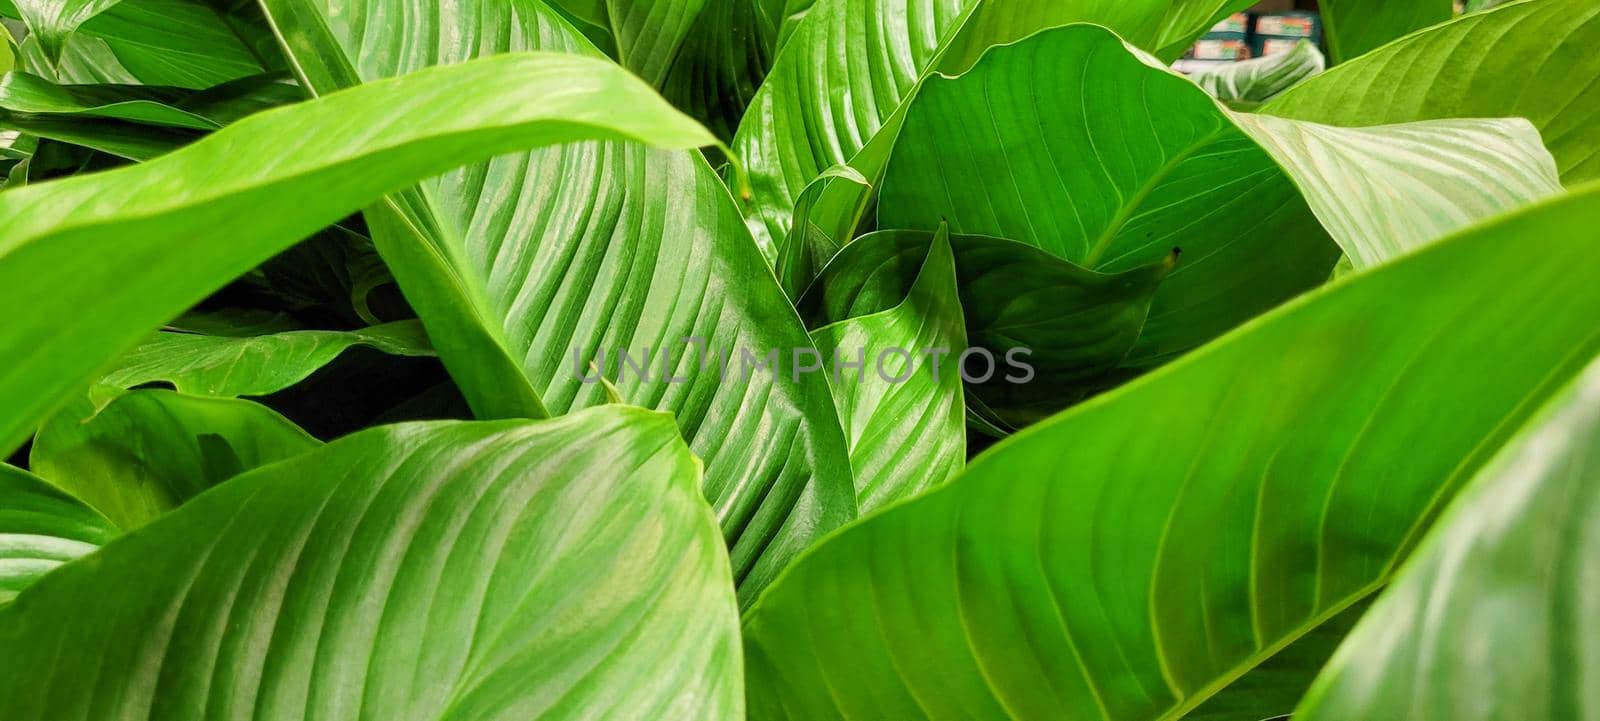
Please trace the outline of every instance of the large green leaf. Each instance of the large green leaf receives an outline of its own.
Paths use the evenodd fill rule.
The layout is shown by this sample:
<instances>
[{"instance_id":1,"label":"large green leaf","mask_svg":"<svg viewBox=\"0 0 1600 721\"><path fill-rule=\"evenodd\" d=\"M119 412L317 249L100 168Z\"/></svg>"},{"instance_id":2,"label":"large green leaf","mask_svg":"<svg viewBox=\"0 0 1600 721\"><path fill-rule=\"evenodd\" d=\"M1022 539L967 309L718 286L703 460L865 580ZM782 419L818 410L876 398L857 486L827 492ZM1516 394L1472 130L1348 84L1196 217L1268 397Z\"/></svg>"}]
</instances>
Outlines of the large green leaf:
<instances>
[{"instance_id":1,"label":"large green leaf","mask_svg":"<svg viewBox=\"0 0 1600 721\"><path fill-rule=\"evenodd\" d=\"M791 226L792 211L801 192L826 169L849 163L875 184L899 123L898 113L924 79L939 69L958 70L969 66L987 47L1016 40L1043 28L1075 22L1098 22L1117 30L1135 44L1173 59L1219 18L1251 4L1245 0L818 0L788 37L763 86L756 93L734 139L734 149L749 165L753 207L747 210L757 240L770 257ZM884 135L875 150L868 145Z\"/></svg>"},{"instance_id":2,"label":"large green leaf","mask_svg":"<svg viewBox=\"0 0 1600 721\"><path fill-rule=\"evenodd\" d=\"M745 617L748 697L754 718L1046 718L1175 719L1381 586L1442 505L1536 409L1600 351L1600 266L1591 263L1593 229L1600 220L1600 185L1511 215L1310 295L1158 372L1002 442L944 487L846 528L798 560Z\"/></svg>"},{"instance_id":3,"label":"large green leaf","mask_svg":"<svg viewBox=\"0 0 1600 721\"><path fill-rule=\"evenodd\" d=\"M1572 720L1595 717L1596 618L1600 610L1600 581L1593 573L1600 555L1600 365L1592 365L1460 495L1326 668L1294 718L1309 721L1347 721L1403 718L1409 721L1463 721L1483 719Z\"/></svg>"},{"instance_id":4,"label":"large green leaf","mask_svg":"<svg viewBox=\"0 0 1600 721\"><path fill-rule=\"evenodd\" d=\"M1455 14L1452 0L1325 0L1319 5L1327 45L1333 62L1340 63L1357 58L1381 46L1417 30L1451 20Z\"/></svg>"},{"instance_id":5,"label":"large green leaf","mask_svg":"<svg viewBox=\"0 0 1600 721\"><path fill-rule=\"evenodd\" d=\"M86 401L68 405L42 425L31 448L28 462L33 471L104 515L124 531L142 526L213 486L250 469L305 453L321 443L269 408L244 400L198 397L162 390L143 390L120 396L100 410Z\"/></svg>"},{"instance_id":6,"label":"large green leaf","mask_svg":"<svg viewBox=\"0 0 1600 721\"><path fill-rule=\"evenodd\" d=\"M966 460L966 430L960 362L967 345L957 286L955 262L947 230L942 230L921 246L921 261L910 285L903 293L890 288L885 308L840 320L812 332L821 356L816 362L832 377L832 389L850 444L850 460L855 473L857 505L861 514L913 496L946 481L962 468ZM978 372L992 375L1013 373L993 358L992 366Z\"/></svg>"},{"instance_id":7,"label":"large green leaf","mask_svg":"<svg viewBox=\"0 0 1600 721\"><path fill-rule=\"evenodd\" d=\"M406 424L364 431L306 455L235 478L85 559L56 570L0 612L0 717L17 721L88 721L92 719L248 718L260 721L319 719L398 721L631 718L709 720L742 718L737 613L726 553L698 487L698 466L666 415L616 407L543 422Z\"/></svg>"},{"instance_id":8,"label":"large green leaf","mask_svg":"<svg viewBox=\"0 0 1600 721\"><path fill-rule=\"evenodd\" d=\"M126 352L97 384L123 389L155 382L167 383L183 393L211 396L264 396L288 388L312 374L352 347L365 346L398 356L433 356L426 335L417 321L401 321L353 331L308 330L244 336L205 335L192 333L158 332Z\"/></svg>"},{"instance_id":9,"label":"large green leaf","mask_svg":"<svg viewBox=\"0 0 1600 721\"><path fill-rule=\"evenodd\" d=\"M80 502L32 474L9 465L0 464L0 606L10 602L19 592L62 564L90 553L119 534L108 520Z\"/></svg>"},{"instance_id":10,"label":"large green leaf","mask_svg":"<svg viewBox=\"0 0 1600 721\"><path fill-rule=\"evenodd\" d=\"M1600 8L1590 0L1537 0L1507 4L1489 12L1469 15L1412 36L1336 68L1289 91L1264 107L1262 111L1280 116L1348 126L1364 126L1442 118L1483 117L1522 117L1534 122L1557 161L1564 181L1570 184L1600 178L1600 136L1591 129L1600 110L1600 94L1592 91L1600 76Z\"/></svg>"},{"instance_id":11,"label":"large green leaf","mask_svg":"<svg viewBox=\"0 0 1600 721\"><path fill-rule=\"evenodd\" d=\"M584 381L595 360L629 403L674 413L696 455L706 461L705 490L727 534L742 599L749 599L810 541L854 516L854 492L844 436L823 374L792 374L792 365L813 343L748 235L728 190L698 153L653 152L638 146L588 144L500 158L443 176L366 211L376 244L424 324L442 359L479 417L523 415L545 407L557 414L607 401L603 384ZM319 92L496 52L533 48L594 53L565 22L536 1L472 4L378 0L353 8L328 0L269 0L265 5L307 87ZM429 42L416 42L399 30L427 28ZM778 358L766 372L741 360ZM645 367L624 373L624 351ZM712 355L731 359L732 369L722 373ZM631 112L626 105L607 103L616 112Z\"/></svg>"},{"instance_id":12,"label":"large green leaf","mask_svg":"<svg viewBox=\"0 0 1600 721\"><path fill-rule=\"evenodd\" d=\"M635 138L683 148L713 141L704 129L672 109L640 81L610 63L562 55L527 54L431 71L252 116L158 160L119 170L9 190L0 195L0 307L20 309L0 330L0 409L0 445L9 450L57 404L96 378L98 372L160 325L277 252L387 192L461 163L520 148L590 138Z\"/></svg>"},{"instance_id":13,"label":"large green leaf","mask_svg":"<svg viewBox=\"0 0 1600 721\"><path fill-rule=\"evenodd\" d=\"M1327 279L1338 253L1323 227L1362 269L1447 233L1561 189L1551 158L1525 121L1452 121L1368 129L1350 129L1231 113L1184 78L1147 64L1102 27L1075 25L1042 32L1014 45L996 48L964 76L931 78L911 104L884 178L877 212L880 227L931 230L947 220L956 232L1015 239L1092 271L1115 274L1161 262L1180 247L1184 256L1158 292L1139 341L1121 363L1143 369L1188 350ZM1066 77L1040 76L1039 67L1078 68Z\"/></svg>"}]
</instances>

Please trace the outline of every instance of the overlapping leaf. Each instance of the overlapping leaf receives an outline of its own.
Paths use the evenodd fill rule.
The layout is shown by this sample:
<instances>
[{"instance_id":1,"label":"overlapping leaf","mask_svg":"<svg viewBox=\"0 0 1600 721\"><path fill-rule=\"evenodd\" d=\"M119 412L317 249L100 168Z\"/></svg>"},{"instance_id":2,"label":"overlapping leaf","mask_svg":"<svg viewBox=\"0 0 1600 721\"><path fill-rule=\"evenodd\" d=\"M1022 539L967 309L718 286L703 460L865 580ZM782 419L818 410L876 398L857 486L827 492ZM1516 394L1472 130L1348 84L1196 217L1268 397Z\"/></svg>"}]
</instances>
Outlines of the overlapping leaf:
<instances>
[{"instance_id":1,"label":"overlapping leaf","mask_svg":"<svg viewBox=\"0 0 1600 721\"><path fill-rule=\"evenodd\" d=\"M1600 350L1600 267L1588 261L1600 212L1600 186L1530 208L1339 283L1259 321L1154 375L1018 435L982 456L949 485L845 529L809 553L772 587L745 619L749 691L753 718L1179 718L1261 662L1380 588L1441 506L1517 427Z\"/></svg>"},{"instance_id":2,"label":"overlapping leaf","mask_svg":"<svg viewBox=\"0 0 1600 721\"><path fill-rule=\"evenodd\" d=\"M855 473L857 505L861 514L919 494L950 479L966 462L966 430L961 361L967 348L954 258L947 230L941 231L920 247L921 262L903 294L887 288L887 306L831 323L812 332L820 353L815 365L822 366L832 379L831 387L850 443L850 460ZM989 365L974 372L990 375L1011 373L992 357ZM885 282L898 286L892 277Z\"/></svg>"},{"instance_id":3,"label":"overlapping leaf","mask_svg":"<svg viewBox=\"0 0 1600 721\"><path fill-rule=\"evenodd\" d=\"M378 248L425 325L444 363L480 417L520 416L546 408L557 414L607 401L588 364L595 361L631 404L673 412L695 453L706 462L705 489L728 538L743 600L748 599L812 539L854 516L854 494L845 440L823 373L793 374L795 356L814 346L751 240L727 188L698 154L657 152L622 144L589 144L499 158L443 176L366 211ZM269 0L265 5L308 87L318 92L502 51L536 48L593 54L593 50L561 19L536 2L457 5L376 0L354 6L322 0ZM401 30L427 28L429 42L415 42ZM775 355L779 362L746 364L745 356L759 360ZM627 370L624 352L638 365Z\"/></svg>"},{"instance_id":4,"label":"overlapping leaf","mask_svg":"<svg viewBox=\"0 0 1600 721\"><path fill-rule=\"evenodd\" d=\"M1294 718L1309 721L1350 721L1404 718L1410 721L1460 721L1466 719L1580 719L1594 717L1596 638L1593 625L1600 606L1600 582L1592 573L1600 553L1600 365L1592 365L1461 494L1326 668Z\"/></svg>"},{"instance_id":5,"label":"overlapping leaf","mask_svg":"<svg viewBox=\"0 0 1600 721\"><path fill-rule=\"evenodd\" d=\"M994 49L965 76L932 78L911 103L886 173L878 207L879 227L932 229L946 219L957 232L1015 239L1090 270L1115 274L1160 262L1180 247L1184 256L1157 294L1139 342L1122 362L1127 368L1146 368L1196 346L1326 279L1338 252L1327 231L1359 267L1368 267L1479 220L1560 191L1553 163L1532 128L1522 121L1456 121L1356 130L1230 113L1186 80L1142 61L1102 27L1075 25L1043 32L1014 45ZM1075 68L1064 78L1040 76L1040 67ZM1249 216L1245 224L1221 222L1232 214Z\"/></svg>"},{"instance_id":6,"label":"overlapping leaf","mask_svg":"<svg viewBox=\"0 0 1600 721\"><path fill-rule=\"evenodd\" d=\"M45 52L52 62L59 60L68 36L86 21L120 1L116 0L12 0L30 31L30 36L37 38Z\"/></svg>"},{"instance_id":7,"label":"overlapping leaf","mask_svg":"<svg viewBox=\"0 0 1600 721\"><path fill-rule=\"evenodd\" d=\"M27 68L40 75L55 70L51 79L66 83L135 82L153 85L204 88L240 78L282 69L283 63L254 3L225 0L121 0L85 22L73 35L67 36L57 56L31 36L27 43L35 48L40 61ZM107 0L20 0L42 6L88 5L105 6ZM0 16L23 17L15 0L0 0Z\"/></svg>"},{"instance_id":8,"label":"overlapping leaf","mask_svg":"<svg viewBox=\"0 0 1600 721\"><path fill-rule=\"evenodd\" d=\"M147 160L193 141L198 136L256 112L302 99L299 89L275 75L255 76L234 81L203 91L143 85L59 85L29 73L15 72L0 78L0 126L23 130L36 136L74 144L136 161Z\"/></svg>"},{"instance_id":9,"label":"overlapping leaf","mask_svg":"<svg viewBox=\"0 0 1600 721\"><path fill-rule=\"evenodd\" d=\"M1142 333L1157 288L1180 260L1172 255L1149 265L1114 274L1091 272L1024 243L996 238L963 235L951 237L957 267L959 298L969 344L993 353L1001 366L995 377L968 385L970 409L994 430L1005 433L1048 416L1101 387L1107 374L1121 364ZM887 308L905 294L919 272L931 234L923 231L880 231L860 237L843 248L798 303L803 316L815 327Z\"/></svg>"},{"instance_id":10,"label":"overlapping leaf","mask_svg":"<svg viewBox=\"0 0 1600 721\"><path fill-rule=\"evenodd\" d=\"M1541 132L1560 169L1562 179L1570 184L1600 178L1600 135L1591 130L1600 112L1600 94L1592 91L1600 76L1600 55L1591 50L1600 46L1600 6L1588 0L1538 0L1511 3L1487 12L1468 15L1417 34L1338 67L1277 98L1261 111L1279 116L1347 126L1365 126L1443 118L1519 117L1529 119Z\"/></svg>"},{"instance_id":11,"label":"overlapping leaf","mask_svg":"<svg viewBox=\"0 0 1600 721\"><path fill-rule=\"evenodd\" d=\"M250 117L156 161L106 173L14 189L0 195L0 308L26 308L0 329L0 354L9 360L0 371L0 445L11 449L57 404L88 384L122 352L213 291L302 238L386 193L459 164L520 148L596 137L641 139L683 148L713 141L709 134L622 69L604 62L563 55L529 53L422 73Z\"/></svg>"},{"instance_id":12,"label":"overlapping leaf","mask_svg":"<svg viewBox=\"0 0 1600 721\"><path fill-rule=\"evenodd\" d=\"M130 530L146 524L211 487L248 470L310 451L321 444L300 428L267 407L243 400L199 397L161 390L144 390L120 396L100 410L86 401L69 405L44 424L35 437L28 461L33 471L101 513L120 529Z\"/></svg>"},{"instance_id":13,"label":"overlapping leaf","mask_svg":"<svg viewBox=\"0 0 1600 721\"><path fill-rule=\"evenodd\" d=\"M695 721L742 718L736 608L726 553L698 487L698 467L668 416L615 407L544 422L406 424L364 431L309 454L235 478L156 522L107 545L92 558L57 569L0 612L0 717L17 721L74 721L214 716L273 721L332 719L399 721L631 718Z\"/></svg>"}]
</instances>

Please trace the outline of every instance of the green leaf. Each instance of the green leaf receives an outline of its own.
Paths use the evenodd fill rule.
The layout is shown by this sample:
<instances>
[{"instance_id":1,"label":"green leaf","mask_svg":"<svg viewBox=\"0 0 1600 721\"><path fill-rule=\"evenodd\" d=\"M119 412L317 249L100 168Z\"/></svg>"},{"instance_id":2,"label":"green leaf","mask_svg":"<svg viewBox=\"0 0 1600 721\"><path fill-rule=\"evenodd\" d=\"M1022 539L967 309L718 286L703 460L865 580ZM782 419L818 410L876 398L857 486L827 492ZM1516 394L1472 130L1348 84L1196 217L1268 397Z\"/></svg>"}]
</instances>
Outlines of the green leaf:
<instances>
[{"instance_id":1,"label":"green leaf","mask_svg":"<svg viewBox=\"0 0 1600 721\"><path fill-rule=\"evenodd\" d=\"M374 242L424 324L442 360L480 418L565 412L607 402L604 385L590 379L589 362L596 362L630 403L675 414L692 450L706 462L705 491L727 535L742 600L750 600L801 548L854 515L854 493L845 438L823 373L793 374L795 356L815 347L748 234L728 190L698 153L669 153L613 144L589 144L498 158L432 180L365 212ZM533 48L595 53L561 18L533 3L496 3L480 13L446 3L371 2L356 8L323 0L268 0L266 6L308 88L318 92L496 52ZM424 17L430 42L411 42L388 17ZM623 374L622 353L644 362ZM627 104L606 101L616 113L633 113ZM774 354L774 368L758 370Z\"/></svg>"},{"instance_id":2,"label":"green leaf","mask_svg":"<svg viewBox=\"0 0 1600 721\"><path fill-rule=\"evenodd\" d=\"M86 22L65 43L60 65L63 75L51 78L62 82L139 82L153 85L204 88L251 75L282 69L283 63L254 3L230 3L217 0L122 0ZM0 0L0 15L22 17L13 0ZM28 69L36 73L58 66L53 57L44 58L47 48L39 47L46 64ZM87 0L91 4L104 4L106 0ZM76 72L89 71L87 78ZM76 4L86 0L64 0Z\"/></svg>"},{"instance_id":3,"label":"green leaf","mask_svg":"<svg viewBox=\"0 0 1600 721\"><path fill-rule=\"evenodd\" d=\"M1310 77L1320 74L1326 68L1326 59L1316 45L1308 41L1300 41L1292 50L1254 59L1204 68L1188 75L1189 79L1214 97L1237 109L1244 109L1268 100Z\"/></svg>"},{"instance_id":4,"label":"green leaf","mask_svg":"<svg viewBox=\"0 0 1600 721\"><path fill-rule=\"evenodd\" d=\"M784 0L606 0L605 20L613 33L621 62L663 91L663 95L680 108L706 123L720 137L730 137L776 55L778 38L785 25Z\"/></svg>"},{"instance_id":5,"label":"green leaf","mask_svg":"<svg viewBox=\"0 0 1600 721\"><path fill-rule=\"evenodd\" d=\"M1414 35L1338 67L1287 92L1261 110L1272 115L1346 126L1366 126L1441 118L1526 117L1540 130L1560 169L1562 179L1569 184L1600 178L1600 135L1592 132L1593 119L1600 110L1600 95L1590 90L1600 79L1600 55L1590 50L1600 46L1600 6L1588 0L1542 0L1509 4L1489 12L1469 15Z\"/></svg>"},{"instance_id":6,"label":"green leaf","mask_svg":"<svg viewBox=\"0 0 1600 721\"><path fill-rule=\"evenodd\" d=\"M849 165L842 165L825 171L802 192L795 207L794 222L787 236L775 251L774 270L786 294L793 299L798 299L827 264L854 235L853 231L865 209L856 203L864 203L870 196L871 187L866 178ZM841 199L856 202L845 208L828 205Z\"/></svg>"},{"instance_id":7,"label":"green leaf","mask_svg":"<svg viewBox=\"0 0 1600 721\"><path fill-rule=\"evenodd\" d=\"M202 134L259 111L302 100L300 90L277 75L251 76L202 91L154 86L105 84L61 85L28 73L16 72L0 77L0 126L17 128L37 136L78 145L136 161L145 161L193 141Z\"/></svg>"},{"instance_id":8,"label":"green leaf","mask_svg":"<svg viewBox=\"0 0 1600 721\"><path fill-rule=\"evenodd\" d=\"M10 449L57 404L98 376L98 372L160 325L296 241L384 194L464 162L531 146L592 138L636 138L684 148L713 141L707 131L667 106L649 88L610 63L562 55L527 53L435 70L252 116L159 159L120 170L10 190L0 195L0 307L30 309L0 327L0 355L8 359L0 375L0 444Z\"/></svg>"},{"instance_id":9,"label":"green leaf","mask_svg":"<svg viewBox=\"0 0 1600 721\"><path fill-rule=\"evenodd\" d=\"M802 191L826 169L849 163L875 185L899 124L898 114L926 77L939 70L962 70L992 45L1014 41L1044 28L1075 22L1096 22L1117 30L1135 44L1174 59L1219 18L1250 5L1249 0L845 0L818 0L785 41L768 77L751 102L733 142L733 150L748 164L753 197L746 211L757 240L770 258L792 224L792 212Z\"/></svg>"},{"instance_id":10,"label":"green leaf","mask_svg":"<svg viewBox=\"0 0 1600 721\"><path fill-rule=\"evenodd\" d=\"M1185 256L1157 294L1141 340L1123 363L1132 369L1157 365L1326 280L1338 254L1320 224L1360 267L1368 267L1484 218L1561 191L1552 162L1525 121L1457 121L1357 130L1231 113L1192 84L1164 69L1148 65L1103 27L1076 25L1044 31L1014 45L996 48L964 76L931 78L909 108L884 179L878 210L879 227L931 230L947 219L955 232L1015 239L1090 270L1114 274L1160 262L1180 247ZM1039 67L1078 68L1066 77L1040 76Z\"/></svg>"},{"instance_id":11,"label":"green leaf","mask_svg":"<svg viewBox=\"0 0 1600 721\"><path fill-rule=\"evenodd\" d=\"M966 462L966 444L962 373L958 364L967 346L957 288L955 262L947 230L942 230L921 246L923 260L908 290L885 309L833 323L811 333L821 354L816 363L825 366L833 381L833 396L845 425L856 482L856 500L860 514L918 495L955 475ZM997 359L986 372L1010 374ZM848 369L845 363L860 364Z\"/></svg>"},{"instance_id":12,"label":"green leaf","mask_svg":"<svg viewBox=\"0 0 1600 721\"><path fill-rule=\"evenodd\" d=\"M753 718L1180 718L1257 665L1381 587L1445 501L1525 419L1600 351L1600 266L1590 262L1600 210L1600 185L1505 217L1310 295L1156 373L997 444L948 485L846 528L812 550L775 583L745 618L748 695Z\"/></svg>"},{"instance_id":13,"label":"green leaf","mask_svg":"<svg viewBox=\"0 0 1600 721\"><path fill-rule=\"evenodd\" d=\"M166 332L158 332L123 355L112 369L100 378L99 384L121 389L157 382L168 383L185 394L228 397L269 395L298 383L352 347L361 345L399 356L430 356L434 354L419 322L401 321L352 331L303 330L251 336L229 336Z\"/></svg>"},{"instance_id":14,"label":"green leaf","mask_svg":"<svg viewBox=\"0 0 1600 721\"><path fill-rule=\"evenodd\" d=\"M91 117L115 119L153 125L200 130L212 130L221 126L206 118L172 106L188 93L180 89L144 86L90 85L58 85L37 76L17 71L0 78L0 108L19 113Z\"/></svg>"},{"instance_id":15,"label":"green leaf","mask_svg":"<svg viewBox=\"0 0 1600 721\"><path fill-rule=\"evenodd\" d=\"M668 416L614 407L545 422L421 423L366 430L308 454L235 478L82 561L59 568L0 612L0 717L18 721L243 717L261 721L324 719L465 721L614 718L742 719L736 608L726 554L698 488L698 467Z\"/></svg>"},{"instance_id":16,"label":"green leaf","mask_svg":"<svg viewBox=\"0 0 1600 721\"><path fill-rule=\"evenodd\" d=\"M61 56L67 37L86 21L116 4L119 0L13 0L22 19L27 25L31 36L38 38L41 46L52 63L58 61Z\"/></svg>"},{"instance_id":17,"label":"green leaf","mask_svg":"<svg viewBox=\"0 0 1600 721\"><path fill-rule=\"evenodd\" d=\"M26 471L0 463L0 608L8 603L19 593L50 571L69 561L92 552L119 534L108 520L80 502Z\"/></svg>"},{"instance_id":18,"label":"green leaf","mask_svg":"<svg viewBox=\"0 0 1600 721\"><path fill-rule=\"evenodd\" d=\"M1320 13L1332 61L1337 64L1358 58L1392 41L1420 29L1451 20L1455 14L1453 0L1327 0L1320 4Z\"/></svg>"},{"instance_id":19,"label":"green leaf","mask_svg":"<svg viewBox=\"0 0 1600 721\"><path fill-rule=\"evenodd\" d=\"M969 385L969 406L981 419L1002 433L1027 425L1079 401L1124 360L1143 330L1155 291L1179 261L1176 256L1114 275L1092 272L1019 242L981 236L952 236L960 299L969 343L1002 359L1001 370L988 382ZM920 269L931 234L921 231L878 231L851 242L831 261L798 305L813 327L885 309L906 293ZM1022 384L1005 381L1004 376L1013 374L1012 359L1033 367L1035 378ZM1016 349L1027 349L1026 355L1007 358Z\"/></svg>"},{"instance_id":20,"label":"green leaf","mask_svg":"<svg viewBox=\"0 0 1600 721\"><path fill-rule=\"evenodd\" d=\"M69 405L42 425L30 452L29 464L35 472L103 514L122 530L131 530L149 522L209 488L247 470L305 453L321 443L269 408L243 400L198 397L161 390L147 390L123 394L98 411L87 401Z\"/></svg>"},{"instance_id":21,"label":"green leaf","mask_svg":"<svg viewBox=\"0 0 1600 721\"><path fill-rule=\"evenodd\" d=\"M1328 665L1294 718L1309 721L1404 718L1410 721L1474 719L1578 719L1593 716L1593 673L1587 662L1595 657L1596 561L1600 553L1600 368L1595 364L1541 412L1450 507Z\"/></svg>"}]
</instances>

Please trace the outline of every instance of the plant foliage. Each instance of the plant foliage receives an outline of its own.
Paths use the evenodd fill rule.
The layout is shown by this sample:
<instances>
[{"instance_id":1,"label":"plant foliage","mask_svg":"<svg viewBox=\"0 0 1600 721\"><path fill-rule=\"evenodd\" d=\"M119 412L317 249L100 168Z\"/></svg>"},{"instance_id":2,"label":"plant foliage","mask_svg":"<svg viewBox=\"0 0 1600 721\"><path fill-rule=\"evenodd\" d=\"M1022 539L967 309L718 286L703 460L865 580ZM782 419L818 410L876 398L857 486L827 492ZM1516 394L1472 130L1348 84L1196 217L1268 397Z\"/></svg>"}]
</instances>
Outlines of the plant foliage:
<instances>
[{"instance_id":1,"label":"plant foliage","mask_svg":"<svg viewBox=\"0 0 1600 721\"><path fill-rule=\"evenodd\" d=\"M1327 44L1186 77L1166 67L1240 0L0 0L0 356L0 720L1055 719L1154 720L1588 718L1595 712L1600 371L1600 131L1600 9L1588 0L1477 3L1459 18L1443 0L1324 0Z\"/></svg>"}]
</instances>

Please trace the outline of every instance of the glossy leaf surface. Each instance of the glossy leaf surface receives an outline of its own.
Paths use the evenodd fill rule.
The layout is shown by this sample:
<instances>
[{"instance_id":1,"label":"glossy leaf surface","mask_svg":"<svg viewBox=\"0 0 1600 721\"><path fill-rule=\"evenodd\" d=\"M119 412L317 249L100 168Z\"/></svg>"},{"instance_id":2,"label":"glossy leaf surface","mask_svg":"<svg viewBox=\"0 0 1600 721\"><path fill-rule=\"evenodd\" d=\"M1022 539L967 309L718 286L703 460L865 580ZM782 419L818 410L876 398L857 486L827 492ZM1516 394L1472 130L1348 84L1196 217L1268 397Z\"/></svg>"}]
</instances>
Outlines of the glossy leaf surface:
<instances>
[{"instance_id":1,"label":"glossy leaf surface","mask_svg":"<svg viewBox=\"0 0 1600 721\"><path fill-rule=\"evenodd\" d=\"M1589 662L1597 656L1594 622L1600 612L1600 581L1592 572L1600 555L1600 366L1593 366L1547 408L1456 500L1326 668L1295 718L1310 721L1356 721L1403 717L1412 721L1474 721L1492 719L1583 719L1593 717L1596 670Z\"/></svg>"},{"instance_id":2,"label":"glossy leaf surface","mask_svg":"<svg viewBox=\"0 0 1600 721\"><path fill-rule=\"evenodd\" d=\"M632 409L604 409L546 422L408 424L367 430L302 457L236 478L84 560L58 569L1 611L0 716L21 721L243 716L260 721L330 719L371 721L625 718L740 719L736 610L726 554L698 488L698 467L668 417Z\"/></svg>"},{"instance_id":3,"label":"glossy leaf surface","mask_svg":"<svg viewBox=\"0 0 1600 721\"><path fill-rule=\"evenodd\" d=\"M480 418L529 415L543 409L556 414L607 402L605 391L588 367L594 361L629 403L673 413L695 453L706 462L705 489L728 537L742 599L748 599L812 539L854 517L853 487L844 438L823 374L791 374L793 358L813 345L751 239L726 188L701 156L619 144L588 144L498 158L440 177L366 212L378 248L420 316L443 361ZM321 0L268 0L268 13L290 41L289 50L308 86L318 92L498 52L535 48L593 55L594 51L560 18L534 2L463 5L382 0L353 8ZM429 27L430 42L416 43L398 29ZM743 363L746 354L758 360L776 354L778 365ZM626 105L607 104L618 113L630 112Z\"/></svg>"},{"instance_id":4,"label":"glossy leaf surface","mask_svg":"<svg viewBox=\"0 0 1600 721\"><path fill-rule=\"evenodd\" d=\"M682 148L712 141L709 134L622 70L602 62L563 55L519 55L419 74L251 117L158 160L120 170L16 189L0 194L0 307L30 309L0 330L0 352L11 360L0 373L0 442L10 448L51 409L165 321L298 240L386 193L463 162L518 148L597 137L640 138ZM467 112L456 106L463 97L480 98ZM97 258L90 266L71 261L86 257Z\"/></svg>"},{"instance_id":5,"label":"glossy leaf surface","mask_svg":"<svg viewBox=\"0 0 1600 721\"><path fill-rule=\"evenodd\" d=\"M800 560L745 617L749 694L753 718L1180 718L1246 672L1380 588L1444 503L1540 405L1584 367L1600 346L1592 318L1600 309L1600 266L1587 262L1600 212L1600 187L1519 212L1335 285L1271 314L1157 373L1024 432L988 451L951 484L840 531Z\"/></svg>"}]
</instances>

